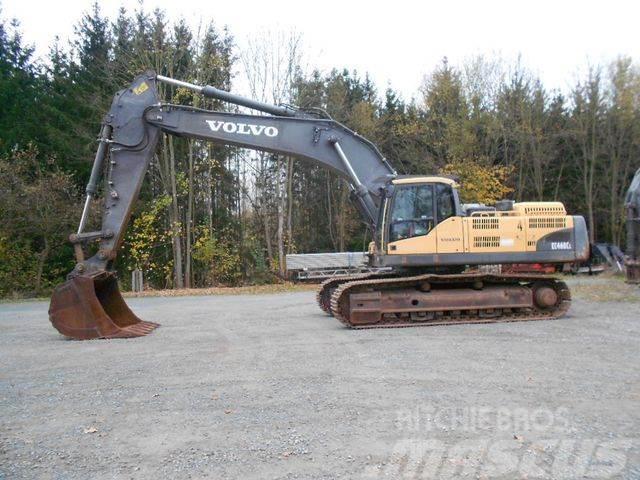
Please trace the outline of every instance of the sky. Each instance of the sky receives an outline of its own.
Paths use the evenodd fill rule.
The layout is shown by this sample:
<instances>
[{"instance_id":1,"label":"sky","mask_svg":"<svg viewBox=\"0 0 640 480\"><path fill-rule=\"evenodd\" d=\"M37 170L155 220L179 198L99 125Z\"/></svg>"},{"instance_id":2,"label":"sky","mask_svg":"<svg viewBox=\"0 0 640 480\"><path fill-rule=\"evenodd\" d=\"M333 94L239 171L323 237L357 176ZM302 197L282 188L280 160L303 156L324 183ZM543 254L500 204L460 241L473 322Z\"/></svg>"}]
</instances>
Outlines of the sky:
<instances>
[{"instance_id":1,"label":"sky","mask_svg":"<svg viewBox=\"0 0 640 480\"><path fill-rule=\"evenodd\" d=\"M227 25L241 49L256 32L296 30L302 37L307 67L327 71L334 67L354 69L361 73L368 72L381 92L389 85L400 92L407 101L417 94L424 77L446 56L454 66L475 55L499 56L510 62L521 56L522 62L549 87L567 91L588 65L606 62L624 53L640 61L640 37L638 33L640 2L613 0L602 1L534 0L470 0L412 1L404 0L370 1L326 0L319 2L299 0L144 0L145 9L150 11L157 7L164 9L170 19L184 18L193 26L213 20L217 26ZM92 0L58 1L0 0L1 16L19 19L25 40L36 47L36 55L45 56L56 35L64 41L73 35L73 27L90 7ZM113 19L121 5L130 10L138 9L139 1L101 0L100 4L104 13Z\"/></svg>"}]
</instances>

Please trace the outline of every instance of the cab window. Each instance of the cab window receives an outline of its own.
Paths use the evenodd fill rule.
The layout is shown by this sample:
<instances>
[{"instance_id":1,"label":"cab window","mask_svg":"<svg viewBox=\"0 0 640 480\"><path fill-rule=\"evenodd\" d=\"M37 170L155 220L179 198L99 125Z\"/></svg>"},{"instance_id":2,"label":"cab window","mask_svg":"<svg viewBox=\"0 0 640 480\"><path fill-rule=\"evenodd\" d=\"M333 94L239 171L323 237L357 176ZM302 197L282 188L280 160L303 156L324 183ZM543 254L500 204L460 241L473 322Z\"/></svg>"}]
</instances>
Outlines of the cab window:
<instances>
[{"instance_id":1,"label":"cab window","mask_svg":"<svg viewBox=\"0 0 640 480\"><path fill-rule=\"evenodd\" d=\"M455 214L455 206L453 192L451 186L442 184L436 184L437 213L437 222L439 223Z\"/></svg>"},{"instance_id":2,"label":"cab window","mask_svg":"<svg viewBox=\"0 0 640 480\"><path fill-rule=\"evenodd\" d=\"M403 186L397 189L393 204L391 215L390 230L390 242L428 234L434 225L433 185L428 185L411 185Z\"/></svg>"}]
</instances>

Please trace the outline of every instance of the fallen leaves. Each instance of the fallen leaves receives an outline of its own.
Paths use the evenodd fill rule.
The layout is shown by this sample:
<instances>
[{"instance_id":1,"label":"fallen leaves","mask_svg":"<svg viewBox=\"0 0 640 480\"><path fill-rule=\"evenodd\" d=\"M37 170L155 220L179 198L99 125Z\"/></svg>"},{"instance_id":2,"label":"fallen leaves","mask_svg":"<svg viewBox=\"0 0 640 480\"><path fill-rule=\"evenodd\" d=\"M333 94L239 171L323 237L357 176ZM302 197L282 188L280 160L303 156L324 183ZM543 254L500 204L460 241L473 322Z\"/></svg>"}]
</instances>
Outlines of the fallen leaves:
<instances>
[{"instance_id":1,"label":"fallen leaves","mask_svg":"<svg viewBox=\"0 0 640 480\"><path fill-rule=\"evenodd\" d=\"M221 295L242 295L265 294L316 290L318 285L312 284L296 284L289 282L284 282L276 284L255 285L236 287L217 287L201 288L162 290L147 290L139 293L131 292L123 292L124 298L135 297L164 297Z\"/></svg>"}]
</instances>

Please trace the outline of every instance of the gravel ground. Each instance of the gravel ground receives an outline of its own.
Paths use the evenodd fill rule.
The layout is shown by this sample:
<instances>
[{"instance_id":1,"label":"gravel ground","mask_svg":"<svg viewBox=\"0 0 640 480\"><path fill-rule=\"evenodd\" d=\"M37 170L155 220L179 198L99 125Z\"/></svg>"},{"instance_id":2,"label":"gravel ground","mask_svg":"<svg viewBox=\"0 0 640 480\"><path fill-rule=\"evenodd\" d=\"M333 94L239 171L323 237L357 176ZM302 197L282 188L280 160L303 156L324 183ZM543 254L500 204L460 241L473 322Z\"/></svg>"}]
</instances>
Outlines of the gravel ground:
<instances>
[{"instance_id":1,"label":"gravel ground","mask_svg":"<svg viewBox=\"0 0 640 480\"><path fill-rule=\"evenodd\" d=\"M155 478L261 479L266 478L640 478L640 328L638 303L576 300L567 318L554 321L423 328L349 331L314 306L313 291L264 295L146 298L127 300L140 317L161 322L162 327L146 338L80 342L63 339L48 323L45 302L0 304L0 478Z\"/></svg>"}]
</instances>

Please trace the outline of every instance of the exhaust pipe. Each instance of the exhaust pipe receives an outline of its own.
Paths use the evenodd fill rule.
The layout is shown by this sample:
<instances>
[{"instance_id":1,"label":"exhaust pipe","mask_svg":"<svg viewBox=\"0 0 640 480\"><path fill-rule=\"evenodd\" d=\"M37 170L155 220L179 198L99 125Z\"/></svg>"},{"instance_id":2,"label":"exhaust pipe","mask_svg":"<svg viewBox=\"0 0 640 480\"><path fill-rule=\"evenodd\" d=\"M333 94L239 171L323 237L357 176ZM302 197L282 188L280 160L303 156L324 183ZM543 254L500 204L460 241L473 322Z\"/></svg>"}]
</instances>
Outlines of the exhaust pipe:
<instances>
[{"instance_id":1,"label":"exhaust pipe","mask_svg":"<svg viewBox=\"0 0 640 480\"><path fill-rule=\"evenodd\" d=\"M131 338L147 335L160 325L156 323L144 321L137 317L126 304L119 290L116 275L111 272L102 272L94 276L75 276L56 288L52 296L49 311L49 317L52 324L61 334L67 337L78 340L122 338Z\"/></svg>"}]
</instances>

